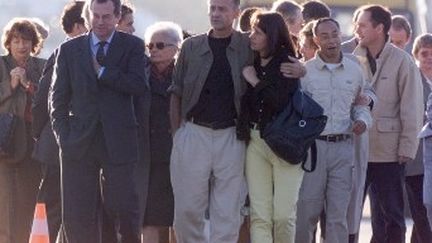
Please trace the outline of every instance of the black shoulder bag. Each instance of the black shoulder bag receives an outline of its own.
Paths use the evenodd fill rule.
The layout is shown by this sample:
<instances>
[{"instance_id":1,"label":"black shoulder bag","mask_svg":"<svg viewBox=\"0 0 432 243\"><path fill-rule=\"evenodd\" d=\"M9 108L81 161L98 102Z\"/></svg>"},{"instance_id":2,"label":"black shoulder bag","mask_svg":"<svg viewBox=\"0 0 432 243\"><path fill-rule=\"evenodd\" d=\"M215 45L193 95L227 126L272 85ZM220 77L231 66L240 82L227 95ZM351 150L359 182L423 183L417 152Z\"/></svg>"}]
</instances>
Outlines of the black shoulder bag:
<instances>
[{"instance_id":1,"label":"black shoulder bag","mask_svg":"<svg viewBox=\"0 0 432 243\"><path fill-rule=\"evenodd\" d=\"M14 145L14 137L15 131L18 121L18 117L14 114L10 112L5 113L0 113L0 159L5 158L12 158L15 150ZM13 97L17 93L13 92L11 95L3 99L0 103L0 107ZM4 55L1 59L7 65Z\"/></svg>"},{"instance_id":2,"label":"black shoulder bag","mask_svg":"<svg viewBox=\"0 0 432 243\"><path fill-rule=\"evenodd\" d=\"M307 95L299 88L293 95L291 101L284 110L280 113L270 122L266 126L262 134L263 139L276 155L288 162L292 164L297 164L302 163L303 170L310 172L314 171L316 166L316 149L315 140L321 133L324 129L327 121L327 116L323 115L323 109L320 105ZM306 168L305 164L307 159L307 155L310 148L312 148L312 156L310 169Z\"/></svg>"},{"instance_id":3,"label":"black shoulder bag","mask_svg":"<svg viewBox=\"0 0 432 243\"><path fill-rule=\"evenodd\" d=\"M18 121L18 117L14 114L9 112L7 113L0 113L0 158L9 158L13 157L14 151L14 135L16 127ZM6 101L10 99L13 95L11 95L0 102L0 106L2 106Z\"/></svg>"}]
</instances>

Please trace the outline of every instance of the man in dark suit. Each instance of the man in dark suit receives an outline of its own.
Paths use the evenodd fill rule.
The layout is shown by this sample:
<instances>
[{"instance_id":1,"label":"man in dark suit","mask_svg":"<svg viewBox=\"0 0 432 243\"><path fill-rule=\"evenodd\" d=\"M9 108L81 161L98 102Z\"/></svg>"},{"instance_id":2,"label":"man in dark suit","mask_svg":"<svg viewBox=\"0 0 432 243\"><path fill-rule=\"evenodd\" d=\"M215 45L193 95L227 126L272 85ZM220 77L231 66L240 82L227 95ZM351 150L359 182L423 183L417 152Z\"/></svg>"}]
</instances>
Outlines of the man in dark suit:
<instances>
[{"instance_id":1,"label":"man in dark suit","mask_svg":"<svg viewBox=\"0 0 432 243\"><path fill-rule=\"evenodd\" d=\"M43 179L39 188L38 197L38 202L45 203L46 207L50 242L52 243L56 242L61 223L60 172L59 150L49 121L48 102L48 94L51 83L55 61L58 50L56 49L50 57L45 65L43 73L39 83L38 89L34 97L32 107L33 120L32 125L32 134L36 141L32 157L41 163L42 173ZM81 15L84 4L84 1L74 1L67 4L64 8L61 19L61 24L68 40L86 32L87 30L84 24L84 20Z\"/></svg>"},{"instance_id":2,"label":"man in dark suit","mask_svg":"<svg viewBox=\"0 0 432 243\"><path fill-rule=\"evenodd\" d=\"M134 95L143 95L146 91L144 65L145 67L144 45L141 39L127 34L114 31L120 17L120 0L87 0L84 13L90 32L61 45L56 62L49 100L52 126L59 146L62 170L62 185L63 219L65 234L68 243L101 243L101 201L110 219L117 223L122 242L133 243L140 242L141 215L134 174L138 159L138 148L137 123L132 99ZM100 180L101 173L105 180Z\"/></svg>"}]
</instances>

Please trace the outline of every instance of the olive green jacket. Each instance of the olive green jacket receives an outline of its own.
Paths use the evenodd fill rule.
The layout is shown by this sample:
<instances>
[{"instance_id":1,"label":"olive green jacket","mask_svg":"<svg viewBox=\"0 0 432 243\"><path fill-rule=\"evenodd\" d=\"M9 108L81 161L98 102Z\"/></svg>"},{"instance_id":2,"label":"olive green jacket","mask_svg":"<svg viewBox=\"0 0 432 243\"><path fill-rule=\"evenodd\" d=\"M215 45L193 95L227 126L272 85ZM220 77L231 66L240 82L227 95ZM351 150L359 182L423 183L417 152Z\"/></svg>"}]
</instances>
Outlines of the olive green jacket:
<instances>
[{"instance_id":1,"label":"olive green jacket","mask_svg":"<svg viewBox=\"0 0 432 243\"><path fill-rule=\"evenodd\" d=\"M203 87L206 81L213 62L213 55L208 42L209 32L186 39L182 45L181 50L174 69L172 84L169 91L182 98L181 111L182 119L186 119L186 114L195 106L199 99ZM248 35L233 30L230 43L227 49L227 56L231 69L231 73L234 84L234 102L238 115L240 111L240 100L246 89L246 82L243 80L242 71L244 67L253 63L253 54L250 48Z\"/></svg>"}]
</instances>

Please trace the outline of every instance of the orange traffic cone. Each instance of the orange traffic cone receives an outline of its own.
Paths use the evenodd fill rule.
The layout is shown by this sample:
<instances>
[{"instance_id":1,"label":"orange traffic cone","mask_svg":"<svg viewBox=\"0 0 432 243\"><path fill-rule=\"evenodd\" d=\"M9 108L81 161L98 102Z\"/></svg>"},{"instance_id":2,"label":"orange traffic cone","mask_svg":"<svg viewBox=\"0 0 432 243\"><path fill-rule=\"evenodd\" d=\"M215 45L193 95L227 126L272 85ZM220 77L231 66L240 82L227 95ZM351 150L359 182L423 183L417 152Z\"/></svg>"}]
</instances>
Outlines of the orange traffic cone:
<instances>
[{"instance_id":1,"label":"orange traffic cone","mask_svg":"<svg viewBox=\"0 0 432 243\"><path fill-rule=\"evenodd\" d=\"M45 203L37 203L36 206L35 210L34 217L29 243L49 243L49 236L47 219Z\"/></svg>"}]
</instances>

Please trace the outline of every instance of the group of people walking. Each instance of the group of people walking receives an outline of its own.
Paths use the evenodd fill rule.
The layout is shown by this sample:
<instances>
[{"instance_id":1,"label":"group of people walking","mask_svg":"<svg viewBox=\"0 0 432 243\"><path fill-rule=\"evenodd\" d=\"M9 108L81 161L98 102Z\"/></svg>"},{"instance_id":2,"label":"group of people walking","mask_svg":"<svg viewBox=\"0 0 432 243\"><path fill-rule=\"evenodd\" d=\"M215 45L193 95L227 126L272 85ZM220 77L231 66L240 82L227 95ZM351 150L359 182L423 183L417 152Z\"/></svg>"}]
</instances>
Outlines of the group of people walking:
<instances>
[{"instance_id":1,"label":"group of people walking","mask_svg":"<svg viewBox=\"0 0 432 243\"><path fill-rule=\"evenodd\" d=\"M28 242L35 202L46 203L50 242L87 243L126 243L174 241L184 243L249 241L259 243L306 242L357 242L365 194L369 195L371 205L372 243L405 243L405 227L403 192L405 187L414 223L411 242L432 242L432 193L429 188L432 181L432 126L432 98L428 99L432 82L432 34L423 34L415 38L412 56L403 50L412 35L408 20L402 16L395 16L385 7L378 5L362 5L353 15L355 37L342 44L341 27L331 16L331 10L321 1L307 1L301 5L289 0L277 0L269 10L256 7L240 12L240 0L208 0L208 12L211 29L206 33L190 36L173 22L158 22L148 27L143 40L134 35L134 8L118 0L72 1L65 6L61 20L66 39L47 60L36 57L43 43L41 25L29 18L14 18L3 30L2 43L6 53L0 60L0 113L12 113L18 118L13 131L13 155L0 157L0 243ZM263 140L263 132L267 125L290 104L293 94L300 89L318 103L327 117L326 127L316 140L316 154L307 157L316 157L316 168L311 172L304 171L302 166L280 158ZM246 241L238 232L250 221ZM234 22L240 16L240 30L234 27ZM315 235L320 221L321 236Z\"/></svg>"}]
</instances>

